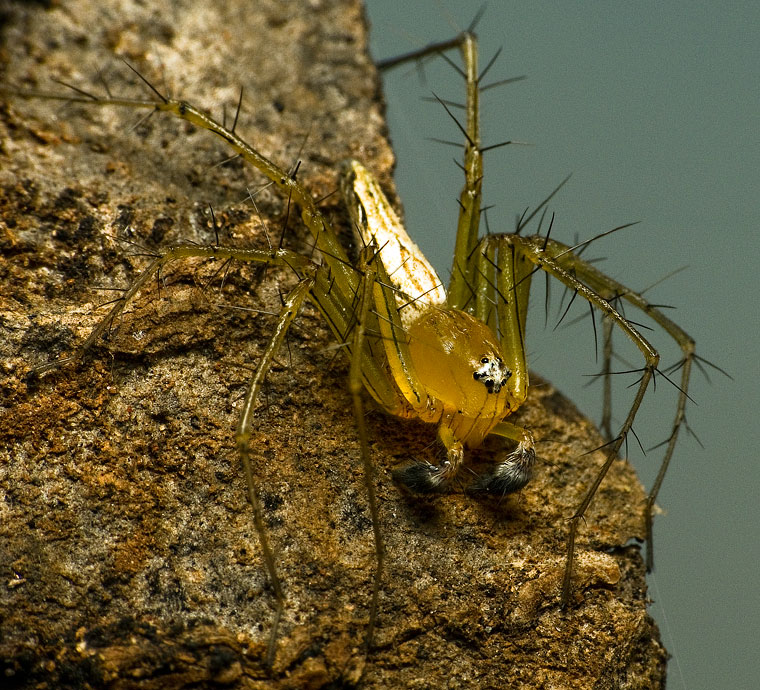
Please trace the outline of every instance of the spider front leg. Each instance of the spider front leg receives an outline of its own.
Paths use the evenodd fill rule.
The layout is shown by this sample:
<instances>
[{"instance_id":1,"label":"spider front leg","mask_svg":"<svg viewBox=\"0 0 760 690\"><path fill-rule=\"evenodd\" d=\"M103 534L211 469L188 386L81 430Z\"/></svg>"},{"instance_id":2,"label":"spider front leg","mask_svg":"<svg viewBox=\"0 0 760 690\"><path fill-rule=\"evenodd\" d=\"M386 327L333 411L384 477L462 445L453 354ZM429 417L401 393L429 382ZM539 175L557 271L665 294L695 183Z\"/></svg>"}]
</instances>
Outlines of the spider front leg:
<instances>
[{"instance_id":1,"label":"spider front leg","mask_svg":"<svg viewBox=\"0 0 760 690\"><path fill-rule=\"evenodd\" d=\"M656 477L647 497L645 511L645 533L647 546L646 563L649 572L653 567L653 517L655 502L671 460L681 427L685 420L685 414L692 364L695 357L695 341L679 326L663 314L661 310L647 301L642 295L631 290L604 274L592 265L581 260L571 252L570 248L558 242L550 241L548 245L549 249L562 263L566 262L585 283L611 303L618 300L624 300L648 316L664 330L676 343L681 350L683 357L671 370L676 371L681 368L681 378L678 384L672 382L678 391L676 411L667 442L667 446ZM611 376L610 365L612 346L611 342L614 319L609 327L609 336L605 331L605 393L606 421L609 425L610 394L606 391L611 387ZM667 379L667 375L655 369L659 373Z\"/></svg>"},{"instance_id":2,"label":"spider front leg","mask_svg":"<svg viewBox=\"0 0 760 690\"><path fill-rule=\"evenodd\" d=\"M548 273L585 299L631 340L641 352L645 360L632 404L618 433L607 446L607 458L570 519L567 547L567 558L562 588L562 605L568 605L570 598L575 542L578 526L632 427L635 418L650 382L658 370L659 354L637 329L612 306L611 299L622 299L648 315L674 339L683 352L682 371L677 408L667 448L655 483L647 499L645 514L645 527L648 546L648 563L651 563L652 543L652 512L656 496L667 469L684 416L692 360L694 356L694 340L641 296L605 275L572 252L572 248L550 239L538 236L524 238L517 235L503 235L485 238L481 243L480 254L496 256L495 263L501 281L506 281L507 290L499 289L499 295L505 303L521 301L520 285L528 283L530 274L540 269ZM525 271L524 265L529 262L536 267L524 278L517 281L509 277ZM523 331L525 322L521 317L517 324ZM605 332L606 343L610 339Z\"/></svg>"}]
</instances>

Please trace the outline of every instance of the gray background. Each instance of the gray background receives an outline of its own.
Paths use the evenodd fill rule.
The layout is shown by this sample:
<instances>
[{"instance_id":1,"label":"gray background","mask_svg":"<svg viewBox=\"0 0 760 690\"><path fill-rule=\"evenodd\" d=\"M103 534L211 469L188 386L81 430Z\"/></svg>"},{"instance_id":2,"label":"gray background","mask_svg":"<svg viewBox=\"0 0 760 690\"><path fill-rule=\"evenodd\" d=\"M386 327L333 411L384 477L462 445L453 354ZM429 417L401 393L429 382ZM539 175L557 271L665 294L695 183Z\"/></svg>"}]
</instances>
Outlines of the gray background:
<instances>
[{"instance_id":1,"label":"gray background","mask_svg":"<svg viewBox=\"0 0 760 690\"><path fill-rule=\"evenodd\" d=\"M668 313L697 340L698 353L731 373L733 382L711 370L711 384L696 370L686 419L704 447L683 433L658 503L665 512L655 522L656 571L649 581L652 609L671 655L668 688L756 688L760 647L759 535L757 438L758 382L758 230L760 218L760 3L690 2L491 3L479 27L482 66L500 46L505 50L490 74L491 79L527 74L529 80L488 92L484 97L484 144L515 138L532 145L494 150L486 159L485 203L495 205L487 214L492 232L511 230L516 215L542 199L570 171L574 176L551 206L558 213L553 236L572 243L631 220L642 223L599 243L592 254L607 257L602 268L634 289L643 289L678 268L688 267L646 293L650 301L678 306ZM452 162L457 150L429 142L427 137L461 139L439 106L421 101L432 92L461 101L461 83L449 67L430 64L422 80L413 68L401 68L386 79L391 134L399 160L396 178L411 233L448 281L461 175ZM529 322L530 366L553 382L598 421L600 390L582 375L597 371L589 321L553 330L561 289L554 288L548 328L544 328L543 298L536 294ZM374 57L389 57L449 37L471 20L481 3L394 2L367 0ZM645 449L666 437L676 401L671 386L661 380L635 427ZM657 450L644 456L632 440L629 453L645 484L651 484L661 456ZM652 335L666 365L677 360L678 352L660 333ZM633 393L618 379L618 414ZM625 357L639 367L636 352L624 351ZM580 305L570 317L588 310Z\"/></svg>"}]
</instances>

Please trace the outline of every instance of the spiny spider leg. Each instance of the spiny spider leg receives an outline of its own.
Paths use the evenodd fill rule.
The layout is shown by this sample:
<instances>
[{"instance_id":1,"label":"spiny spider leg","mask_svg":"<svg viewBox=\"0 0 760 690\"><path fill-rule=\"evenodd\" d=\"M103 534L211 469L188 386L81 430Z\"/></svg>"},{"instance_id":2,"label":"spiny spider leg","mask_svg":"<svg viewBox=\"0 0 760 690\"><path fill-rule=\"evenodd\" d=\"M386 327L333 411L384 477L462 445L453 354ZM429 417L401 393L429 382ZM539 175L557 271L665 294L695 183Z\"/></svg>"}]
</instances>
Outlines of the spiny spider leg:
<instances>
[{"instance_id":1,"label":"spiny spider leg","mask_svg":"<svg viewBox=\"0 0 760 690\"><path fill-rule=\"evenodd\" d=\"M685 420L685 411L692 366L695 355L695 342L683 329L665 315L662 310L651 304L640 294L635 292L601 272L596 267L572 254L571 248L552 240L549 245L560 265L568 265L582 281L598 294L607 300L624 300L645 314L661 327L676 343L683 353L680 384L674 384L678 391L676 410L667 445L657 476L647 497L645 513L645 523L647 547L646 563L649 571L653 568L653 537L652 530L654 505L675 448L680 429ZM605 352L609 347L609 355L604 355L605 389L610 388L612 350L611 331L608 339L605 331ZM654 367L652 375L656 372L668 378L664 373ZM605 322L617 323L617 319L610 317ZM586 510L584 504L577 510Z\"/></svg>"},{"instance_id":2,"label":"spiny spider leg","mask_svg":"<svg viewBox=\"0 0 760 690\"><path fill-rule=\"evenodd\" d=\"M500 251L511 257L516 253L550 274L585 299L604 314L605 318L625 333L642 353L646 362L641 372L637 390L622 427L607 448L607 458L571 518L567 547L567 559L562 589L563 605L570 602L572 569L578 525L632 427L635 417L659 362L659 354L640 333L601 294L617 294L647 314L665 330L678 344L685 356L676 414L668 446L656 482L647 499L645 525L648 544L648 559L652 549L651 538L652 511L658 490L672 454L677 435L684 418L691 364L694 354L694 342L687 334L641 296L629 290L571 252L569 247L556 241L537 236L525 238L513 235L484 238L483 244L500 243ZM507 271L511 270L514 259L497 261ZM519 294L514 286L511 291L519 301Z\"/></svg>"}]
</instances>

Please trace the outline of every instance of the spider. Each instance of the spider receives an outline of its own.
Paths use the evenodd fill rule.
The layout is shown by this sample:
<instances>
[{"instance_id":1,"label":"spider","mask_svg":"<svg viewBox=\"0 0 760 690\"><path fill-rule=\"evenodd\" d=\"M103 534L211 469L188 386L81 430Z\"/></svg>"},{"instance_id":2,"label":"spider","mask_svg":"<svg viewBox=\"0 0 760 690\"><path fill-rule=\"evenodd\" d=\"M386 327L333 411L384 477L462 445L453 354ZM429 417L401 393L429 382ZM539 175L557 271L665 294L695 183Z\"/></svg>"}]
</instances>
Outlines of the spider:
<instances>
[{"instance_id":1,"label":"spider","mask_svg":"<svg viewBox=\"0 0 760 690\"><path fill-rule=\"evenodd\" d=\"M641 351L645 361L634 400L622 426L609 445L606 463L572 516L567 536L567 558L561 592L563 606L570 602L575 538L579 524L624 441L659 362L657 353L630 322L615 307L622 299L645 312L675 339L684 354L676 415L660 473L647 502L647 534L651 543L651 511L683 420L695 344L688 335L639 295L601 273L567 246L544 235L498 234L479 237L482 169L482 148L478 129L480 78L475 35L469 30L454 40L427 47L402 59L415 59L457 48L462 51L467 87L466 121L461 127L465 141L465 177L451 279L446 291L436 273L408 236L372 175L356 160L344 164L342 190L358 238L358 260L352 261L330 225L296 175L276 166L229 128L186 103L165 97L151 85L158 100L134 100L65 95L61 99L104 106L113 105L164 111L218 135L281 190L283 196L297 205L320 259L279 248L270 251L181 244L170 248L150 264L71 357L41 367L38 372L56 368L92 348L133 298L166 263L188 256L286 266L301 279L286 298L272 336L250 382L236 432L236 442L245 470L247 489L266 566L277 601L268 654L270 662L274 654L278 625L285 601L251 465L251 435L255 406L264 380L301 306L310 299L320 311L350 359L350 384L372 518L377 562L366 641L371 646L384 562L363 409L362 388L389 414L435 423L446 455L441 463L413 463L396 474L414 492L432 491L451 481L465 461L465 448L478 446L490 434L516 441L516 449L497 463L491 473L477 480L476 489L501 495L521 489L530 480L536 455L531 431L512 424L507 418L524 402L528 387L525 335L530 278L538 270L546 271L605 315L605 329L620 328Z\"/></svg>"}]
</instances>

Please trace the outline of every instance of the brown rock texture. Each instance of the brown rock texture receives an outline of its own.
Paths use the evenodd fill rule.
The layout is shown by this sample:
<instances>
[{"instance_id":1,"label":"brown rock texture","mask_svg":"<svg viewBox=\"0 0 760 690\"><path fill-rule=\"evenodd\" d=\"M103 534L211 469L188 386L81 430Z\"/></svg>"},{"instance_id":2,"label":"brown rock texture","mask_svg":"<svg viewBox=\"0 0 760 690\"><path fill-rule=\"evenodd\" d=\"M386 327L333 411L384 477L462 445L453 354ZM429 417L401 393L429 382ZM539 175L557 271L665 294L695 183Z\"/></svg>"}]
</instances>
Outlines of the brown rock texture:
<instances>
[{"instance_id":1,"label":"brown rock texture","mask_svg":"<svg viewBox=\"0 0 760 690\"><path fill-rule=\"evenodd\" d=\"M228 156L221 141L172 118L156 116L140 123L141 112L2 97L0 104L0 656L4 687L35 688L392 688L653 688L664 684L665 653L647 609L643 562L629 538L641 536L642 489L626 461L615 462L580 532L573 606L562 612L559 600L567 520L603 460L601 453L578 457L601 442L594 427L549 385L537 380L517 421L532 428L541 442L537 479L519 495L500 500L471 497L460 487L429 498L410 497L393 484L391 470L412 458L435 459L434 429L387 417L367 402L370 441L388 556L374 650L362 652L374 562L372 535L346 378L348 370L319 314L309 306L296 321L256 414L256 471L287 600L274 667L263 664L274 606L245 494L233 433L248 378L266 343L282 295L294 282L287 272L236 264L226 267L195 260L172 264L124 315L111 339L80 364L51 372L37 382L26 377L32 368L73 349L105 313L99 306L136 277L150 253L176 241L215 242L207 207L214 207L223 244L257 248L279 240L287 217L289 246L304 251L304 229L271 188L256 195L257 212L245 196L264 182L259 174ZM348 156L362 159L390 189L393 155L387 140L378 77L369 58L361 4L352 0L309 2L152 3L75 1L63 3L3 3L0 63L3 85L61 92L52 77L97 92L145 97L145 90L118 58L123 56L160 87L231 121L241 84L245 94L237 131L284 168L301 159L300 178L339 228L347 225L337 194L337 163ZM485 467L493 448L474 456L473 469Z\"/></svg>"}]
</instances>

